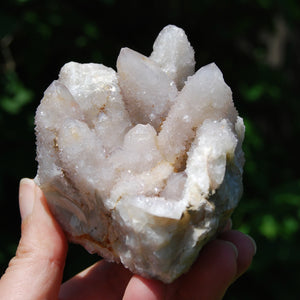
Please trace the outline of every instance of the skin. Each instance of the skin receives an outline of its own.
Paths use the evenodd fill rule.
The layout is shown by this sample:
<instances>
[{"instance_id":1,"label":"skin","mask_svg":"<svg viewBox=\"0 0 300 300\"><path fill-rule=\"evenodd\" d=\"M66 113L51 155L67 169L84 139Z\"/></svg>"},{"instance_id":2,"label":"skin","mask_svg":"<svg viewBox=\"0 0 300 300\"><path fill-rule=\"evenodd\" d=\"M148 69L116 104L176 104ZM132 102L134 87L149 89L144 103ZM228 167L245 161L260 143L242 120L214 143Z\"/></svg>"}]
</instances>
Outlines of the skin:
<instances>
[{"instance_id":1,"label":"skin","mask_svg":"<svg viewBox=\"0 0 300 300\"><path fill-rule=\"evenodd\" d=\"M11 260L7 269L0 281L0 299L29 299L33 300L42 299L76 300L83 299L113 299L133 300L190 299L212 300L221 299L229 286L248 269L256 250L255 243L251 237L231 229L230 221L218 238L210 242L202 249L197 260L188 272L169 285L156 280L143 278L133 274L122 266L102 260L83 271L61 285L68 245L66 238L60 227L54 219L50 212L45 198L41 190L29 179L23 179L20 184L19 198L20 210L22 221L21 237L15 257Z\"/></svg>"}]
</instances>

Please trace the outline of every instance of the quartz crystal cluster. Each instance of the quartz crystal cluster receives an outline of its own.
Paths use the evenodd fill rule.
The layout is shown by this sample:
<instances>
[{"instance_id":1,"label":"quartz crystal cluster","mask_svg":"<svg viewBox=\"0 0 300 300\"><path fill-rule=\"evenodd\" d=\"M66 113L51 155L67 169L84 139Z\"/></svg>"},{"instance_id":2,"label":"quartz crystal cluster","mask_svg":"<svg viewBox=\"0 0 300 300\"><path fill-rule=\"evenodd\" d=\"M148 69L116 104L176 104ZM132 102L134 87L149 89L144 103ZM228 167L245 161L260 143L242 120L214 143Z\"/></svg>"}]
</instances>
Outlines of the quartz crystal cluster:
<instances>
[{"instance_id":1,"label":"quartz crystal cluster","mask_svg":"<svg viewBox=\"0 0 300 300\"><path fill-rule=\"evenodd\" d=\"M190 268L204 244L216 234L230 216L242 195L242 173L244 158L241 146L244 136L244 125L234 106L231 91L224 81L222 73L214 63L202 67L195 73L194 51L182 29L169 24L160 32L154 44L152 54L148 57L127 48L122 49L117 60L117 71L100 64L90 63L84 64L69 62L62 67L58 78L46 90L36 113L36 125L38 170L35 180L44 192L51 210L72 242L82 244L90 253L97 253L109 261L120 262L133 272L146 277L156 278L168 284Z\"/></svg>"}]
</instances>

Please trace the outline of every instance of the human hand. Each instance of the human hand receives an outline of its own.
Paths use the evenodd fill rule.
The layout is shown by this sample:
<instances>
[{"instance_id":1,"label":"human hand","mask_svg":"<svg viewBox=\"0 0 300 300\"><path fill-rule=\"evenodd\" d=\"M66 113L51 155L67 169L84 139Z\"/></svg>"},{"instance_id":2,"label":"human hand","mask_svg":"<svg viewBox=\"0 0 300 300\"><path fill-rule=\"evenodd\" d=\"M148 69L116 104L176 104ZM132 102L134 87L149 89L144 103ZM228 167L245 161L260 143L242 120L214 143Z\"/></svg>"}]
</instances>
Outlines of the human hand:
<instances>
[{"instance_id":1,"label":"human hand","mask_svg":"<svg viewBox=\"0 0 300 300\"><path fill-rule=\"evenodd\" d=\"M36 186L32 180L26 179L21 181L19 199L22 224L21 239L15 256L11 261L8 268L0 281L0 299L16 299L29 300L48 299L73 300L86 299L91 300L96 299L115 300L113 299L133 300L137 299L150 300L170 299L191 300L195 299L212 300L221 299L229 285L248 269L256 250L255 244L251 238L237 231L230 230L230 226L213 241L209 242L201 251L197 260L188 273L183 275L171 284L165 284L156 280L143 278L133 274L122 266L102 260L77 275L65 283L61 284L67 249L67 241L64 234L50 212L45 198L41 190Z\"/></svg>"}]
</instances>

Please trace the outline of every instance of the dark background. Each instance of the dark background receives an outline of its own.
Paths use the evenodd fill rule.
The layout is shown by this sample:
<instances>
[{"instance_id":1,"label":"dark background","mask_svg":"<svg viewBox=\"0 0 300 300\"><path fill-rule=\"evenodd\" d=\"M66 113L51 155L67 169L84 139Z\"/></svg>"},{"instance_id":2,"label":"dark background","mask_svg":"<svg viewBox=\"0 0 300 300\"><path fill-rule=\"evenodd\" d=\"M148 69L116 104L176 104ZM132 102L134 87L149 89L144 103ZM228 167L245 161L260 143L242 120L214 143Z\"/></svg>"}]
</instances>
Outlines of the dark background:
<instances>
[{"instance_id":1,"label":"dark background","mask_svg":"<svg viewBox=\"0 0 300 300\"><path fill-rule=\"evenodd\" d=\"M96 1L26 0L3 0L0 5L1 70L0 83L0 275L4 272L9 260L14 254L20 235L20 222L17 197L19 180L23 177L34 177L36 172L34 127L33 121L36 108L47 86L56 78L63 64L69 61L102 63L108 66L114 67L120 48L126 46L147 55L151 53L154 40L161 29L168 24L175 24L185 30L196 53L197 69L201 66L214 61L224 73L225 80L232 88L236 106L247 125L244 147L246 158L244 181L244 195L233 217L234 227L253 236L257 242L258 249L251 269L230 288L224 299L298 299L300 278L300 179L298 167L299 163L300 111L299 87L300 53L300 5L298 0L234 0L222 1L204 0L135 1L101 0ZM98 258L87 254L80 246L71 246L65 276L69 277Z\"/></svg>"}]
</instances>

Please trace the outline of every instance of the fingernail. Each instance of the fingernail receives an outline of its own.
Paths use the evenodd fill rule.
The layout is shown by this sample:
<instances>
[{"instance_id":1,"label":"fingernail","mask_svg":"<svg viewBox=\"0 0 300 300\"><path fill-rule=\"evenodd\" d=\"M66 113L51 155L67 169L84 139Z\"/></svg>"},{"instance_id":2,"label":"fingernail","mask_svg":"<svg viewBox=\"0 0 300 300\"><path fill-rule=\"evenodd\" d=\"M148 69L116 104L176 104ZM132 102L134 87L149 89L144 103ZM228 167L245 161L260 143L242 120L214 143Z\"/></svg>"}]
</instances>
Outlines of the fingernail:
<instances>
[{"instance_id":1,"label":"fingernail","mask_svg":"<svg viewBox=\"0 0 300 300\"><path fill-rule=\"evenodd\" d=\"M238 250L236 246L234 246L236 245L231 242L226 240L222 240L225 242L230 245L233 249L235 253L236 257L237 259L238 257Z\"/></svg>"},{"instance_id":2,"label":"fingernail","mask_svg":"<svg viewBox=\"0 0 300 300\"><path fill-rule=\"evenodd\" d=\"M254 252L253 255L255 255L257 250L257 246L255 241L251 236L246 234L249 239L251 240L253 247Z\"/></svg>"},{"instance_id":3,"label":"fingernail","mask_svg":"<svg viewBox=\"0 0 300 300\"><path fill-rule=\"evenodd\" d=\"M23 220L27 217L32 213L34 204L35 196L35 184L33 180L27 178L23 178L20 182L19 195L19 200L20 212L22 220Z\"/></svg>"}]
</instances>

